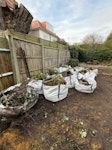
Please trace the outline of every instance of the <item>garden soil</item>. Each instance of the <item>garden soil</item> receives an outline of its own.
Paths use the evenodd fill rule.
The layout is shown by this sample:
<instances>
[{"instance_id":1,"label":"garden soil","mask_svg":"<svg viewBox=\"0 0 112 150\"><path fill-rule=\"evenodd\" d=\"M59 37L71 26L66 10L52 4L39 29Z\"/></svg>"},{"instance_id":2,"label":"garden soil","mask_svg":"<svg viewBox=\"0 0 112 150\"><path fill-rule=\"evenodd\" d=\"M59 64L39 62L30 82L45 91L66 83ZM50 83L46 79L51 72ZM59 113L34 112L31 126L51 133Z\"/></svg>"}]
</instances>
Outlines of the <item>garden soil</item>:
<instances>
[{"instance_id":1,"label":"garden soil","mask_svg":"<svg viewBox=\"0 0 112 150\"><path fill-rule=\"evenodd\" d=\"M97 87L93 94L88 94L77 92L74 88L70 89L67 98L59 102L55 103L50 102L45 99L41 94L37 103L33 108L23 115L12 118L1 117L0 126L0 150L112 150L112 67L106 67L95 65L94 68L99 68L99 73L96 79L97 81ZM87 64L81 64L81 66L87 66ZM88 67L92 67L89 64Z\"/></svg>"}]
</instances>

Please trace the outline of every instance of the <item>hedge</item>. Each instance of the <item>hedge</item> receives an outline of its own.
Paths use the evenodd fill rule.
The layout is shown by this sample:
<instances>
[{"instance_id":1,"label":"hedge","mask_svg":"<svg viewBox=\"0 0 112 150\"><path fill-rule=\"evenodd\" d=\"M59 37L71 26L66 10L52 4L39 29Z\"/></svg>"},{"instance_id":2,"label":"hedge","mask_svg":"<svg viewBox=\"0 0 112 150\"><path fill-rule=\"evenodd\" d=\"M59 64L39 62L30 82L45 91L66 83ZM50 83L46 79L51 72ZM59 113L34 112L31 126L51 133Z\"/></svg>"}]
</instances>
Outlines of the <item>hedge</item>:
<instances>
[{"instance_id":1,"label":"hedge","mask_svg":"<svg viewBox=\"0 0 112 150\"><path fill-rule=\"evenodd\" d=\"M96 50L98 49L88 50L89 49L84 50L80 49L79 52L79 57L78 58L80 62L86 62L96 60L100 61L107 60L112 60L112 50L106 50L102 49Z\"/></svg>"}]
</instances>

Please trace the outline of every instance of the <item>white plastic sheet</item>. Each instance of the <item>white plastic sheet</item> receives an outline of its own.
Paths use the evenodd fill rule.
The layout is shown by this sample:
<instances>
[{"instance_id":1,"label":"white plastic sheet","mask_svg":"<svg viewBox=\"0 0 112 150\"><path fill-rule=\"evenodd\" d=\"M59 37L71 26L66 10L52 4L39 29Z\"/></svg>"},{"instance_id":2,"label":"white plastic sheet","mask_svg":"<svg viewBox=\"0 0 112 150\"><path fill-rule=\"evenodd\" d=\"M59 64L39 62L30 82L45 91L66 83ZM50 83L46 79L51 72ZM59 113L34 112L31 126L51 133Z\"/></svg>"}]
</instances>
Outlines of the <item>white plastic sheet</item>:
<instances>
[{"instance_id":1,"label":"white plastic sheet","mask_svg":"<svg viewBox=\"0 0 112 150\"><path fill-rule=\"evenodd\" d=\"M50 86L46 85L43 84L43 89L45 98L50 101L53 102L57 102L62 100L67 97L68 91L68 87L64 84L54 86Z\"/></svg>"}]
</instances>

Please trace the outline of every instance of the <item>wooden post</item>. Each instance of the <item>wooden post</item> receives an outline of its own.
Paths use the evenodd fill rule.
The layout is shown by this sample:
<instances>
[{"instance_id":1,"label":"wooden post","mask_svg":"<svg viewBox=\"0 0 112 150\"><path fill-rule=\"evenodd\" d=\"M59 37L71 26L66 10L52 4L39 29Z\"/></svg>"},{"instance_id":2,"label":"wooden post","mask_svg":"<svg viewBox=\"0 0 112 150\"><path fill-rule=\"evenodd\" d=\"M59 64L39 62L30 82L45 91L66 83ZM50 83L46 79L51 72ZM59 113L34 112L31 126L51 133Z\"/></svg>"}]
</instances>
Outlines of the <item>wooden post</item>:
<instances>
[{"instance_id":1,"label":"wooden post","mask_svg":"<svg viewBox=\"0 0 112 150\"><path fill-rule=\"evenodd\" d=\"M2 80L2 78L0 78L0 90L1 92L4 88Z\"/></svg>"},{"instance_id":2,"label":"wooden post","mask_svg":"<svg viewBox=\"0 0 112 150\"><path fill-rule=\"evenodd\" d=\"M57 67L61 66L60 65L60 49L58 49L58 54L57 63Z\"/></svg>"},{"instance_id":3,"label":"wooden post","mask_svg":"<svg viewBox=\"0 0 112 150\"><path fill-rule=\"evenodd\" d=\"M44 47L45 46L41 45L41 49L42 53L41 52L42 56L42 71L44 74L44 58L45 60L44 51Z\"/></svg>"},{"instance_id":4,"label":"wooden post","mask_svg":"<svg viewBox=\"0 0 112 150\"><path fill-rule=\"evenodd\" d=\"M13 72L14 78L14 83L17 84L17 83L21 82L20 77L19 68L16 54L16 50L14 44L13 36L9 35L9 46L11 53L11 59Z\"/></svg>"},{"instance_id":5,"label":"wooden post","mask_svg":"<svg viewBox=\"0 0 112 150\"><path fill-rule=\"evenodd\" d=\"M68 54L67 49L66 51L65 62L67 65L68 61L67 63L68 59L67 54Z\"/></svg>"}]
</instances>

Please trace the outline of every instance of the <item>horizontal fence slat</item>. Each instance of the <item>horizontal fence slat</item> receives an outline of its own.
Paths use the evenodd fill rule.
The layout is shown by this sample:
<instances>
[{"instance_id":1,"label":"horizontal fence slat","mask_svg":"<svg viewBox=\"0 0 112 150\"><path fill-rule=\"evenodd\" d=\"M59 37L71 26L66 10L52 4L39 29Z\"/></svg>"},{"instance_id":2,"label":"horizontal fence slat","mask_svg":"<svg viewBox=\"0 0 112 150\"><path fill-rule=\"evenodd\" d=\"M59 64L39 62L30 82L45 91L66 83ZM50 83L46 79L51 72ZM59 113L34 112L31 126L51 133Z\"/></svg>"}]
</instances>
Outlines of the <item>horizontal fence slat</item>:
<instances>
[{"instance_id":1,"label":"horizontal fence slat","mask_svg":"<svg viewBox=\"0 0 112 150\"><path fill-rule=\"evenodd\" d=\"M10 76L8 75L13 75L13 72L9 72L1 74L0 73L0 78L3 77Z\"/></svg>"},{"instance_id":2,"label":"horizontal fence slat","mask_svg":"<svg viewBox=\"0 0 112 150\"><path fill-rule=\"evenodd\" d=\"M34 72L40 70L42 70L42 68L38 68L38 69L29 70L30 72ZM21 74L25 74L27 72L23 71L21 72L19 73Z\"/></svg>"},{"instance_id":3,"label":"horizontal fence slat","mask_svg":"<svg viewBox=\"0 0 112 150\"><path fill-rule=\"evenodd\" d=\"M0 51L6 51L7 52L8 51L9 53L10 49L2 48L0 48Z\"/></svg>"},{"instance_id":4,"label":"horizontal fence slat","mask_svg":"<svg viewBox=\"0 0 112 150\"><path fill-rule=\"evenodd\" d=\"M44 60L51 59L57 59L57 57L46 57L48 58L44 58Z\"/></svg>"},{"instance_id":5,"label":"horizontal fence slat","mask_svg":"<svg viewBox=\"0 0 112 150\"><path fill-rule=\"evenodd\" d=\"M54 68L56 67L57 69L57 65L53 65L53 66L46 67L45 70L55 67Z\"/></svg>"},{"instance_id":6,"label":"horizontal fence slat","mask_svg":"<svg viewBox=\"0 0 112 150\"><path fill-rule=\"evenodd\" d=\"M36 45L40 45L41 46L43 44L31 41L21 38L17 37L18 36L14 36L12 37L16 40L23 41L29 43L35 44Z\"/></svg>"},{"instance_id":7,"label":"horizontal fence slat","mask_svg":"<svg viewBox=\"0 0 112 150\"><path fill-rule=\"evenodd\" d=\"M26 56L26 59L42 59L41 56ZM17 56L18 59L22 59L21 56Z\"/></svg>"}]
</instances>

